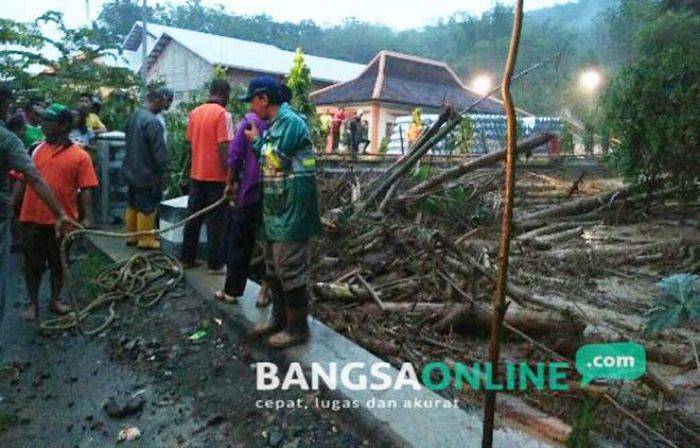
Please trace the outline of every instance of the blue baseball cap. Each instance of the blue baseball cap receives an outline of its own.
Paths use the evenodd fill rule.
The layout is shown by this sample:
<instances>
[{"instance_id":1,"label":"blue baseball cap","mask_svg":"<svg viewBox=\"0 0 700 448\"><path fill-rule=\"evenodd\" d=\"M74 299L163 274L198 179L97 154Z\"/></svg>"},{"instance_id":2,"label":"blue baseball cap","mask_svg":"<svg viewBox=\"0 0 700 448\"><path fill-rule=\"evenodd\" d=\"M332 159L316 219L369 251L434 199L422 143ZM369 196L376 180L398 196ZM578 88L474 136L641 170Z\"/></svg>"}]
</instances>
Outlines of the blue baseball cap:
<instances>
[{"instance_id":1,"label":"blue baseball cap","mask_svg":"<svg viewBox=\"0 0 700 448\"><path fill-rule=\"evenodd\" d=\"M279 87L273 78L264 75L253 78L249 83L247 93L239 98L242 101L249 102L256 96L261 94L272 93L279 96Z\"/></svg>"}]
</instances>

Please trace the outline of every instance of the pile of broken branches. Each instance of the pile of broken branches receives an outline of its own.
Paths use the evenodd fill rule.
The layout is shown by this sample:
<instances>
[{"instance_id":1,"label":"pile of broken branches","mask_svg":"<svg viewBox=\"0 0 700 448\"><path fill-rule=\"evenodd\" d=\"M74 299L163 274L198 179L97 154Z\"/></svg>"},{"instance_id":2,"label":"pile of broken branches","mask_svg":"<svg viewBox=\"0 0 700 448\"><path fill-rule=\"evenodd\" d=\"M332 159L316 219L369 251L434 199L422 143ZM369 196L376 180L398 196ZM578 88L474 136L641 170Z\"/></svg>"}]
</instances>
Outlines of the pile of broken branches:
<instances>
[{"instance_id":1,"label":"pile of broken branches","mask_svg":"<svg viewBox=\"0 0 700 448\"><path fill-rule=\"evenodd\" d=\"M517 232L512 245L505 325L509 333L503 356L514 361L571 360L578 346L591 342L635 340L645 346L649 361L659 366L650 368L640 384L595 383L584 389L572 380L575 392L596 399L615 396L612 408L622 407L621 424L606 431L622 433L632 425L639 445L645 445L645 438L671 446L700 443L698 432L698 360L693 350L698 328L677 328L650 337L644 334L644 312L649 308L655 282L662 273L699 271L697 204L683 206L670 200L661 186L651 203L626 186L581 170L568 178L527 171L517 175L514 224ZM436 360L485 360L491 312L490 301L494 283L497 230L494 217L500 213L502 173L498 167L505 150L470 159L445 170L430 172L429 165L420 166L436 132L428 130L409 153L380 175L349 170L345 176L322 179L326 234L315 246L312 273L316 303L315 314L377 355L397 363L407 360L421 365ZM535 426L556 441L567 440L576 413L547 396L505 396L499 398L499 408L507 417ZM517 154L526 154L548 142L553 135L536 135L518 143ZM637 287L635 300L627 300L607 287L612 281ZM645 422L644 415L665 416L652 427ZM440 120L447 123L455 113L448 110ZM577 378L573 366L568 378Z\"/></svg>"}]
</instances>

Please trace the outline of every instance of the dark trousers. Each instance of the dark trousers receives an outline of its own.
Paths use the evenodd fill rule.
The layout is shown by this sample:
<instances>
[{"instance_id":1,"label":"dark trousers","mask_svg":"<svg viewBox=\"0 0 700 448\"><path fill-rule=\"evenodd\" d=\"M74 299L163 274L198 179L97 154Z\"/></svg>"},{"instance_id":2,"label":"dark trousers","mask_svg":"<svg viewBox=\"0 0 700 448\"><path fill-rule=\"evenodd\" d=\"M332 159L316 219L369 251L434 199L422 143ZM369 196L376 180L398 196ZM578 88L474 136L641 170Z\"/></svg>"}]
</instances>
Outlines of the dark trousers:
<instances>
[{"instance_id":1,"label":"dark trousers","mask_svg":"<svg viewBox=\"0 0 700 448\"><path fill-rule=\"evenodd\" d=\"M274 291L276 285L286 297L286 305L290 307L300 307L309 305L305 302L300 302L293 300L294 295L288 294L298 289L307 287L307 266L308 240L301 240L297 241L267 241L264 248L264 255L266 270L265 275L265 279ZM301 300L306 300L302 296Z\"/></svg>"},{"instance_id":2,"label":"dark trousers","mask_svg":"<svg viewBox=\"0 0 700 448\"><path fill-rule=\"evenodd\" d=\"M225 204L200 217L187 223L184 228L182 252L182 262L187 263L195 263L200 232L202 224L206 222L207 230L208 262L209 269L221 269L224 264L224 233L226 222L226 215L227 207ZM191 180L190 185L188 205L188 216L217 202L223 195L226 183L212 182L206 182Z\"/></svg>"},{"instance_id":3,"label":"dark trousers","mask_svg":"<svg viewBox=\"0 0 700 448\"><path fill-rule=\"evenodd\" d=\"M130 207L135 209L139 212L146 214L150 214L156 212L161 201L163 195L161 186L143 187L138 187L129 185L127 192L127 205Z\"/></svg>"},{"instance_id":4,"label":"dark trousers","mask_svg":"<svg viewBox=\"0 0 700 448\"><path fill-rule=\"evenodd\" d=\"M333 150L337 150L339 146L340 138L340 130L339 128L337 129L333 129L332 132L332 148Z\"/></svg>"},{"instance_id":5,"label":"dark trousers","mask_svg":"<svg viewBox=\"0 0 700 448\"><path fill-rule=\"evenodd\" d=\"M226 247L227 271L224 291L227 295L238 297L243 295L246 285L249 272L249 267L256 240L256 231L261 219L261 209L260 204L237 208L231 212L228 221L226 233Z\"/></svg>"},{"instance_id":6,"label":"dark trousers","mask_svg":"<svg viewBox=\"0 0 700 448\"><path fill-rule=\"evenodd\" d=\"M48 266L51 274L51 300L58 300L63 286L63 269L60 257L60 250L61 240L55 236L55 226L26 223L22 223L20 230L21 236L21 244L23 256L23 267L29 298L34 300L38 298L42 275Z\"/></svg>"},{"instance_id":7,"label":"dark trousers","mask_svg":"<svg viewBox=\"0 0 700 448\"><path fill-rule=\"evenodd\" d=\"M10 261L10 255L11 237L10 230L11 222L9 217L4 217L0 212L0 326L2 323L2 318L4 314L6 300L8 292L8 282L10 274L10 269L9 265ZM2 342L1 338L0 336L0 342Z\"/></svg>"}]
</instances>

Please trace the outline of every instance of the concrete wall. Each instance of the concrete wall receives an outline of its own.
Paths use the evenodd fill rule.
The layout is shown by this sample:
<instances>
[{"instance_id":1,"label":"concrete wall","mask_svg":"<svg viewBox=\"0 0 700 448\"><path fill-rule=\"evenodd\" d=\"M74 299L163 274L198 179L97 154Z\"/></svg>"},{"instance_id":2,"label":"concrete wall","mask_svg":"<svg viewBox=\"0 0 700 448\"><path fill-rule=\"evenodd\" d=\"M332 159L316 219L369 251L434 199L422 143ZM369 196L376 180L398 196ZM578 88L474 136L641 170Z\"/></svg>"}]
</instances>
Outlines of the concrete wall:
<instances>
[{"instance_id":1,"label":"concrete wall","mask_svg":"<svg viewBox=\"0 0 700 448\"><path fill-rule=\"evenodd\" d=\"M166 85L174 90L176 101L181 100L185 93L201 88L204 84L211 77L213 66L209 63L174 40L167 45L158 58L149 69L148 76L149 82L156 81L164 81ZM253 71L229 68L227 72L230 84L246 86L253 77L258 76L265 73ZM313 81L312 86L312 91L330 85L331 83ZM284 80L284 75L270 75L278 81Z\"/></svg>"},{"instance_id":2,"label":"concrete wall","mask_svg":"<svg viewBox=\"0 0 700 448\"><path fill-rule=\"evenodd\" d=\"M171 41L152 65L149 69L148 76L149 82L156 81L164 81L166 85L174 90L176 100L181 99L184 93L200 88L210 78L213 66L203 59L175 41Z\"/></svg>"}]
</instances>

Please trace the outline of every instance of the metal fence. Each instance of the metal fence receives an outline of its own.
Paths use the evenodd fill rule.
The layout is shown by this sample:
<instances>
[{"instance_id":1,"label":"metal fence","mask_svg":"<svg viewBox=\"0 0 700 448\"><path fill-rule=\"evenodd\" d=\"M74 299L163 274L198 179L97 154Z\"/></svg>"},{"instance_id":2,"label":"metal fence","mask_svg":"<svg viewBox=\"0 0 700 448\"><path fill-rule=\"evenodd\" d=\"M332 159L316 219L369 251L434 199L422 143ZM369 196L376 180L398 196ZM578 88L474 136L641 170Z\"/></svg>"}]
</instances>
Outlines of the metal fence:
<instances>
[{"instance_id":1,"label":"metal fence","mask_svg":"<svg viewBox=\"0 0 700 448\"><path fill-rule=\"evenodd\" d=\"M126 184L121 180L121 173L125 152L125 146L124 133L115 131L102 134L96 139L95 162L99 181L99 185L95 192L95 220L101 224L117 224L122 222L125 208L126 208L127 190Z\"/></svg>"}]
</instances>

